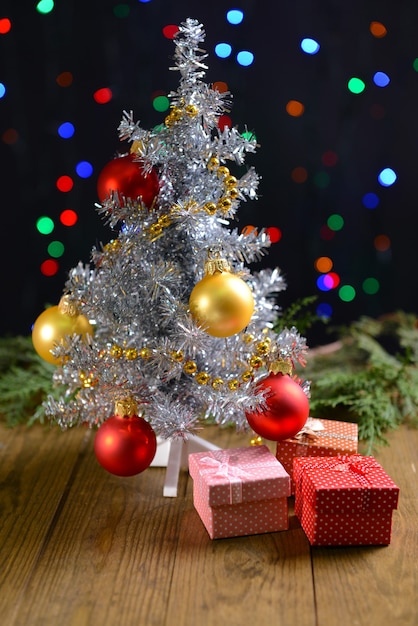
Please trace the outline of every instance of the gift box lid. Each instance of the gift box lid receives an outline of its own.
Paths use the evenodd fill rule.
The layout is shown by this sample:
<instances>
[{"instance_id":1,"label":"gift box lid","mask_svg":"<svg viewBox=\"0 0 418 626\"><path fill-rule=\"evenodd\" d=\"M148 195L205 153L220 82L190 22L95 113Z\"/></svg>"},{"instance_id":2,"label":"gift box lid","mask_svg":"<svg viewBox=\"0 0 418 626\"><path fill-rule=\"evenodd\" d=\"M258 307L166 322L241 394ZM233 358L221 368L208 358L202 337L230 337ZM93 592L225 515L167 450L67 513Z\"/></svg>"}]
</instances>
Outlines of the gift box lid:
<instances>
[{"instance_id":1,"label":"gift box lid","mask_svg":"<svg viewBox=\"0 0 418 626\"><path fill-rule=\"evenodd\" d=\"M189 455L189 471L194 481L199 483L200 494L211 507L260 500L267 500L289 496L291 492L290 476L266 445L217 450L194 453Z\"/></svg>"},{"instance_id":2,"label":"gift box lid","mask_svg":"<svg viewBox=\"0 0 418 626\"><path fill-rule=\"evenodd\" d=\"M335 450L341 453L356 453L358 448L358 427L357 423L309 417L303 428L293 437L277 443L278 451L283 443L289 443L312 448L318 448L330 450Z\"/></svg>"},{"instance_id":3,"label":"gift box lid","mask_svg":"<svg viewBox=\"0 0 418 626\"><path fill-rule=\"evenodd\" d=\"M340 514L358 511L385 511L397 508L399 493L399 488L392 480L373 457L354 454L329 457L296 457L293 462L293 471L298 497L311 504L317 513L327 513Z\"/></svg>"}]
</instances>

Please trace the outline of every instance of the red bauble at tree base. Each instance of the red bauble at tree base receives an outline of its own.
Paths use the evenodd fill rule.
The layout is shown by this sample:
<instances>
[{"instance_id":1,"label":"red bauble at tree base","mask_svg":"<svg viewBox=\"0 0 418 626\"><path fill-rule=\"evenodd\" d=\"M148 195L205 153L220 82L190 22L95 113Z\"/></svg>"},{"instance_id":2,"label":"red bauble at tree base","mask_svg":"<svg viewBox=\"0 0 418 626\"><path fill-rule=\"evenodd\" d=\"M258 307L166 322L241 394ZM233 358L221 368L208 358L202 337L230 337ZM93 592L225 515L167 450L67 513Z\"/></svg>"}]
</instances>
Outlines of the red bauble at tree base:
<instances>
[{"instance_id":1,"label":"red bauble at tree base","mask_svg":"<svg viewBox=\"0 0 418 626\"><path fill-rule=\"evenodd\" d=\"M143 418L136 415L123 416L115 415L107 419L99 428L94 439L94 451L99 464L109 473L119 476L131 476L141 473L149 467L155 455L157 447L156 435L148 422Z\"/></svg>"},{"instance_id":2,"label":"red bauble at tree base","mask_svg":"<svg viewBox=\"0 0 418 626\"><path fill-rule=\"evenodd\" d=\"M255 411L246 415L249 424L255 433L271 441L280 441L292 437L302 429L309 416L309 401L301 386L288 375L279 373L271 374L257 384L258 391L268 390L268 395L266 399L267 409L261 412Z\"/></svg>"},{"instance_id":3,"label":"red bauble at tree base","mask_svg":"<svg viewBox=\"0 0 418 626\"><path fill-rule=\"evenodd\" d=\"M149 173L145 173L139 162L134 160L134 155L128 153L128 155L117 157L105 165L99 175L97 183L97 191L100 202L104 202L106 198L110 197L112 193L117 192L119 197L119 201L123 204L123 198L128 198L132 200L137 200L140 196L143 204L148 208L151 208L159 192L159 179L156 172L153 168Z\"/></svg>"}]
</instances>

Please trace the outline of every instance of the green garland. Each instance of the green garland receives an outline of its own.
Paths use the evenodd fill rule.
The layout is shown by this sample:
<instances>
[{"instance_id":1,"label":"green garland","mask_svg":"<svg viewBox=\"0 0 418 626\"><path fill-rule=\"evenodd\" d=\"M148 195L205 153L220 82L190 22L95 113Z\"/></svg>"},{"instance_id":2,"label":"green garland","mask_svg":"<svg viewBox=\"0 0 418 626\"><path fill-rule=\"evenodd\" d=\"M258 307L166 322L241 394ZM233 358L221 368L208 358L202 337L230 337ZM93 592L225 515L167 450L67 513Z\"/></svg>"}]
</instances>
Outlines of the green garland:
<instances>
[{"instance_id":1,"label":"green garland","mask_svg":"<svg viewBox=\"0 0 418 626\"><path fill-rule=\"evenodd\" d=\"M311 381L311 395L310 406L311 416L339 420L354 421L358 423L359 437L366 445L368 454L378 445L387 444L385 433L403 423L418 426L418 320L415 315L399 312L377 319L363 317L346 328L338 330L339 341L319 349L310 350L307 366L298 375ZM45 422L42 401L49 395L55 393L52 383L53 366L42 360L34 351L30 337L18 337L0 338L0 418L10 427L23 423ZM276 326L277 333L284 325L295 325L300 329L300 320L281 319ZM302 323L304 331L318 319L303 312ZM293 313L296 317L305 306L312 303L312 299L308 298L294 307Z\"/></svg>"}]
</instances>

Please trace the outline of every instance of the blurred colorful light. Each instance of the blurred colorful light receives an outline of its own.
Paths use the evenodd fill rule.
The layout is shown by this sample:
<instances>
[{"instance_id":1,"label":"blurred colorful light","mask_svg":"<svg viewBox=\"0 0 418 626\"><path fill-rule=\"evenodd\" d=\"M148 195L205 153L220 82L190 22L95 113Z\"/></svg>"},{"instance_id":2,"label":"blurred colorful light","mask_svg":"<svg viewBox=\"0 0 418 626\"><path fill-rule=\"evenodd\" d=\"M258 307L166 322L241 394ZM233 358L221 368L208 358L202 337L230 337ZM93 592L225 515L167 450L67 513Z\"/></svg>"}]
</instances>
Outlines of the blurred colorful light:
<instances>
[{"instance_id":1,"label":"blurred colorful light","mask_svg":"<svg viewBox=\"0 0 418 626\"><path fill-rule=\"evenodd\" d=\"M1 18L0 21L0 34L7 34L11 29L11 22L9 18Z\"/></svg>"},{"instance_id":2,"label":"blurred colorful light","mask_svg":"<svg viewBox=\"0 0 418 626\"><path fill-rule=\"evenodd\" d=\"M385 26L380 22L376 21L372 21L370 24L370 31L373 36L377 38L381 38L385 36L387 34L387 30Z\"/></svg>"},{"instance_id":3,"label":"blurred colorful light","mask_svg":"<svg viewBox=\"0 0 418 626\"><path fill-rule=\"evenodd\" d=\"M170 103L169 98L165 95L161 94L156 96L153 100L153 107L156 111L161 112L167 111L169 109Z\"/></svg>"},{"instance_id":4,"label":"blurred colorful light","mask_svg":"<svg viewBox=\"0 0 418 626\"><path fill-rule=\"evenodd\" d=\"M51 233L54 229L54 226L55 228L54 222L50 217L46 216L42 216L36 220L36 227L39 233L43 235L47 235Z\"/></svg>"},{"instance_id":5,"label":"blurred colorful light","mask_svg":"<svg viewBox=\"0 0 418 626\"><path fill-rule=\"evenodd\" d=\"M311 38L303 38L300 44L301 49L307 54L312 55L317 54L320 48L320 44L315 40Z\"/></svg>"},{"instance_id":6,"label":"blurred colorful light","mask_svg":"<svg viewBox=\"0 0 418 626\"><path fill-rule=\"evenodd\" d=\"M54 8L54 1L52 0L40 0L36 6L36 10L40 13L43 14L47 14L51 12Z\"/></svg>"},{"instance_id":7,"label":"blurred colorful light","mask_svg":"<svg viewBox=\"0 0 418 626\"><path fill-rule=\"evenodd\" d=\"M338 231L342 229L344 225L344 220L342 216L338 214L334 214L330 216L329 215L327 222L328 227L332 230L334 231Z\"/></svg>"},{"instance_id":8,"label":"blurred colorful light","mask_svg":"<svg viewBox=\"0 0 418 626\"><path fill-rule=\"evenodd\" d=\"M390 168L384 168L378 175L378 180L379 184L385 187L391 186L392 185L396 182L397 178L397 176L394 170Z\"/></svg>"},{"instance_id":9,"label":"blurred colorful light","mask_svg":"<svg viewBox=\"0 0 418 626\"><path fill-rule=\"evenodd\" d=\"M282 236L282 232L278 227L272 226L271 227L267 227L265 230L268 235L271 242L272 243L276 243L280 240Z\"/></svg>"},{"instance_id":10,"label":"blurred colorful light","mask_svg":"<svg viewBox=\"0 0 418 626\"><path fill-rule=\"evenodd\" d=\"M175 35L179 32L179 28L178 25L169 24L169 25L164 26L162 30L164 36L168 39L173 39Z\"/></svg>"},{"instance_id":11,"label":"blurred colorful light","mask_svg":"<svg viewBox=\"0 0 418 626\"><path fill-rule=\"evenodd\" d=\"M57 273L59 269L59 265L57 261L53 259L50 259L46 260L41 264L40 269L41 273L45 276L53 276Z\"/></svg>"},{"instance_id":12,"label":"blurred colorful light","mask_svg":"<svg viewBox=\"0 0 418 626\"><path fill-rule=\"evenodd\" d=\"M379 203L379 199L377 195L374 192L370 192L363 195L362 202L364 207L369 209L373 209L377 207Z\"/></svg>"},{"instance_id":13,"label":"blurred colorful light","mask_svg":"<svg viewBox=\"0 0 418 626\"><path fill-rule=\"evenodd\" d=\"M245 67L250 66L254 61L254 55L251 51L244 50L239 52L238 53L236 57L238 64Z\"/></svg>"},{"instance_id":14,"label":"blurred colorful light","mask_svg":"<svg viewBox=\"0 0 418 626\"><path fill-rule=\"evenodd\" d=\"M66 139L70 138L74 135L75 131L75 129L74 125L70 122L63 122L58 128L58 135L62 138Z\"/></svg>"},{"instance_id":15,"label":"blurred colorful light","mask_svg":"<svg viewBox=\"0 0 418 626\"><path fill-rule=\"evenodd\" d=\"M390 79L388 75L383 72L379 71L374 74L373 79L373 81L377 87L385 87L390 83Z\"/></svg>"},{"instance_id":16,"label":"blurred colorful light","mask_svg":"<svg viewBox=\"0 0 418 626\"><path fill-rule=\"evenodd\" d=\"M232 46L227 43L224 42L216 44L215 49L215 54L220 58L227 58L231 55L232 51Z\"/></svg>"},{"instance_id":17,"label":"blurred colorful light","mask_svg":"<svg viewBox=\"0 0 418 626\"><path fill-rule=\"evenodd\" d=\"M322 273L326 273L330 271L333 267L333 263L332 259L326 256L321 256L316 259L314 263L314 266L317 271Z\"/></svg>"},{"instance_id":18,"label":"blurred colorful light","mask_svg":"<svg viewBox=\"0 0 418 626\"><path fill-rule=\"evenodd\" d=\"M47 249L48 253L51 257L58 258L62 256L64 252L64 246L62 242L58 241L53 241L51 242L50 242Z\"/></svg>"},{"instance_id":19,"label":"blurred colorful light","mask_svg":"<svg viewBox=\"0 0 418 626\"><path fill-rule=\"evenodd\" d=\"M101 88L97 90L93 93L93 99L99 104L106 104L112 100L113 94L111 90L112 89L105 87L107 88Z\"/></svg>"},{"instance_id":20,"label":"blurred colorful light","mask_svg":"<svg viewBox=\"0 0 418 626\"><path fill-rule=\"evenodd\" d=\"M363 281L362 285L363 291L367 294L372 295L376 294L379 290L380 288L380 284L378 280L376 278L372 277L368 277Z\"/></svg>"},{"instance_id":21,"label":"blurred colorful light","mask_svg":"<svg viewBox=\"0 0 418 626\"><path fill-rule=\"evenodd\" d=\"M241 23L243 21L244 15L243 11L242 11L238 9L232 9L227 12L226 17L227 21L231 24L233 25L237 25Z\"/></svg>"},{"instance_id":22,"label":"blurred colorful light","mask_svg":"<svg viewBox=\"0 0 418 626\"><path fill-rule=\"evenodd\" d=\"M353 300L356 296L356 291L353 286L349 285L343 285L339 290L339 298L345 302L349 302Z\"/></svg>"},{"instance_id":23,"label":"blurred colorful light","mask_svg":"<svg viewBox=\"0 0 418 626\"><path fill-rule=\"evenodd\" d=\"M66 175L63 175L58 178L56 182L56 186L59 191L66 193L70 191L73 187L74 183L71 177Z\"/></svg>"},{"instance_id":24,"label":"blurred colorful light","mask_svg":"<svg viewBox=\"0 0 418 626\"><path fill-rule=\"evenodd\" d=\"M364 82L359 78L355 77L351 77L353 78L350 78L347 85L350 92L357 95L363 92L366 86Z\"/></svg>"},{"instance_id":25,"label":"blurred colorful light","mask_svg":"<svg viewBox=\"0 0 418 626\"><path fill-rule=\"evenodd\" d=\"M300 102L296 100L291 100L287 102L286 107L286 112L291 116L295 117L299 117L303 114L305 109L304 105Z\"/></svg>"},{"instance_id":26,"label":"blurred colorful light","mask_svg":"<svg viewBox=\"0 0 418 626\"><path fill-rule=\"evenodd\" d=\"M330 318L333 312L332 306L330 304L326 303L319 303L316 309L316 313L318 317L323 318Z\"/></svg>"},{"instance_id":27,"label":"blurred colorful light","mask_svg":"<svg viewBox=\"0 0 418 626\"><path fill-rule=\"evenodd\" d=\"M91 163L87 161L80 161L76 166L76 171L77 175L81 178L89 178L93 173L93 167Z\"/></svg>"},{"instance_id":28,"label":"blurred colorful light","mask_svg":"<svg viewBox=\"0 0 418 626\"><path fill-rule=\"evenodd\" d=\"M60 220L63 225L71 227L72 226L76 223L78 219L78 215L77 214L74 210L70 209L66 209L61 212L60 216Z\"/></svg>"}]
</instances>

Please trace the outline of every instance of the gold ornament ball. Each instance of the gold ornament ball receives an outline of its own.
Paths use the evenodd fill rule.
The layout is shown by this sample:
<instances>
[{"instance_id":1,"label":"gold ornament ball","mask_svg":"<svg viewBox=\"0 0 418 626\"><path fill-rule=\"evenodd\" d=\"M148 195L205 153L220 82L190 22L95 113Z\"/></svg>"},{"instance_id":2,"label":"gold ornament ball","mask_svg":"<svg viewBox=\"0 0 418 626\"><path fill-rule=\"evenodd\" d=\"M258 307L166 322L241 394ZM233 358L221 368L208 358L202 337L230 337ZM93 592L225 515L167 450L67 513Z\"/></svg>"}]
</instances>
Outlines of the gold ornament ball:
<instances>
[{"instance_id":1,"label":"gold ornament ball","mask_svg":"<svg viewBox=\"0 0 418 626\"><path fill-rule=\"evenodd\" d=\"M196 284L191 293L189 301L190 313L197 322L209 335L217 337L227 337L239 333L248 325L254 311L254 299L250 287L238 276L229 272L217 272L206 275Z\"/></svg>"},{"instance_id":2,"label":"gold ornament ball","mask_svg":"<svg viewBox=\"0 0 418 626\"><path fill-rule=\"evenodd\" d=\"M32 339L33 345L38 355L46 361L55 365L61 365L61 359L54 358L50 351L57 344L67 335L79 334L84 338L88 334L93 336L93 329L87 318L83 315L72 316L62 312L58 305L49 308L42 312L36 320L33 326L32 333Z\"/></svg>"}]
</instances>

